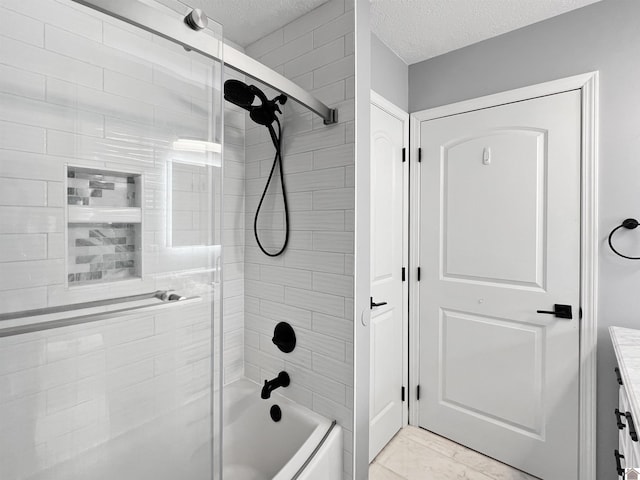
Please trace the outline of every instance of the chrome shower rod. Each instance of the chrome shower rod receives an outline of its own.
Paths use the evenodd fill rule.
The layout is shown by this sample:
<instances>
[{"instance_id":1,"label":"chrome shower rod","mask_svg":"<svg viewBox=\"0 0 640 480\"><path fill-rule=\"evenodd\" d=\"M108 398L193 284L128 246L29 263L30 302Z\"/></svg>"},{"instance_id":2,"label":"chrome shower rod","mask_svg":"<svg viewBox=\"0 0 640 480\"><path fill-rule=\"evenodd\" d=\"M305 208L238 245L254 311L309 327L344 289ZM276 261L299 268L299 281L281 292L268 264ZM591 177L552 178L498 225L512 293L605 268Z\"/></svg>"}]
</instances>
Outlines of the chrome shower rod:
<instances>
[{"instance_id":1,"label":"chrome shower rod","mask_svg":"<svg viewBox=\"0 0 640 480\"><path fill-rule=\"evenodd\" d=\"M195 29L189 20L190 14L185 18L180 18L175 14L171 14L140 0L73 0L73 1L118 19L178 44L188 50L192 50L216 61L222 61L227 66L262 83L283 93L323 118L326 125L337 123L337 110L330 108L308 92L290 80L261 63L230 46L225 45L223 54L222 41Z\"/></svg>"}]
</instances>

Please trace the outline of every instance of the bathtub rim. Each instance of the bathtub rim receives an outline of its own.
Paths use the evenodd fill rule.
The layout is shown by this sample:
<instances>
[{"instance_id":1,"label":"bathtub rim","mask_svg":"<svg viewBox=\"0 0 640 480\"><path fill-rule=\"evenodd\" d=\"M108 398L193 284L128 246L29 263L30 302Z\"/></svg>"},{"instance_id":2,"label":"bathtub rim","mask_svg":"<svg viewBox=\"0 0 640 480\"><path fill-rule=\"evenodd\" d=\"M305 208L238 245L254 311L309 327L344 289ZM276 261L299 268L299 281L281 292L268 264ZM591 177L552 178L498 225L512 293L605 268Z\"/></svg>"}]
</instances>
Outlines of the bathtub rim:
<instances>
[{"instance_id":1,"label":"bathtub rim","mask_svg":"<svg viewBox=\"0 0 640 480\"><path fill-rule=\"evenodd\" d=\"M290 480L297 480L305 471L309 465L320 451L329 438L333 431L337 425L337 421L333 420L330 425L322 439L320 441L292 478Z\"/></svg>"},{"instance_id":2,"label":"bathtub rim","mask_svg":"<svg viewBox=\"0 0 640 480\"><path fill-rule=\"evenodd\" d=\"M276 391L272 393L271 399L280 405L284 409L290 409L309 420L315 425L304 441L291 454L284 465L273 476L272 480L294 480L299 478L304 474L305 470L322 449L332 433L340 427L336 419L332 420L291 399ZM224 416L226 402L229 397L233 398L233 393L228 395L228 389L235 387L240 391L244 388L251 387L251 393L244 393L259 400L261 385L246 377L242 377L222 387L222 411ZM224 453L222 459L222 468L224 471ZM224 417L223 418L223 430L226 426Z\"/></svg>"}]
</instances>

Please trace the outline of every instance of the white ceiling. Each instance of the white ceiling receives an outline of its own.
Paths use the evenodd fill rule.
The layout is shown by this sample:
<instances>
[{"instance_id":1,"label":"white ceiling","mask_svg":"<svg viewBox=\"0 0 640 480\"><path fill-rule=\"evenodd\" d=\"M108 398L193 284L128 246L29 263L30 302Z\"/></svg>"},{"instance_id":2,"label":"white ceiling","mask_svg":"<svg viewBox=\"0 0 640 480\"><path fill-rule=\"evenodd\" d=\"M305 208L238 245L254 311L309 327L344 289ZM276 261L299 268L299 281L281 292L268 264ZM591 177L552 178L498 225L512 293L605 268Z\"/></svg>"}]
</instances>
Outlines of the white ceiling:
<instances>
[{"instance_id":1,"label":"white ceiling","mask_svg":"<svg viewBox=\"0 0 640 480\"><path fill-rule=\"evenodd\" d=\"M223 25L223 33L224 37L244 47L289 23L326 2L328 0L202 0L201 6L210 18ZM193 5L199 2L189 1Z\"/></svg>"},{"instance_id":2,"label":"white ceiling","mask_svg":"<svg viewBox=\"0 0 640 480\"><path fill-rule=\"evenodd\" d=\"M386 45L409 65L546 19L596 2L601 0L370 0L372 11L372 30Z\"/></svg>"}]
</instances>

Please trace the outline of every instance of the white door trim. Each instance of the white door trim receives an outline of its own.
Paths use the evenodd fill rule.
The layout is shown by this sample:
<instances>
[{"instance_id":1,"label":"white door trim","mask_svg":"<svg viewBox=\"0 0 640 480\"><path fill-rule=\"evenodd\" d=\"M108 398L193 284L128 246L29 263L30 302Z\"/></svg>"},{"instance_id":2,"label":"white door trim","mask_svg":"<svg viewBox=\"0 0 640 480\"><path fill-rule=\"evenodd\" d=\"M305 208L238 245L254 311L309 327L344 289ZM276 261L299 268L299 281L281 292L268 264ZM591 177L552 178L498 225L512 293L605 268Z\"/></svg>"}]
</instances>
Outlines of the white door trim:
<instances>
[{"instance_id":1,"label":"white door trim","mask_svg":"<svg viewBox=\"0 0 640 480\"><path fill-rule=\"evenodd\" d=\"M409 219L408 215L409 205L409 173L410 163L409 159L410 155L409 144L409 114L371 89L371 104L378 107L402 122L403 126L403 144L406 149L407 158L403 170L403 207L402 211L403 237L403 253L402 251L403 264L409 271L408 264L408 260ZM402 427L408 425L409 419L409 410L408 406L409 388L408 378L409 366L408 348L409 344L409 313L408 309L409 295L408 281L403 283L402 304L402 310L403 314L402 319L403 330L402 335L403 349L403 370L402 374L403 382L406 388L406 400L403 404L403 410Z\"/></svg>"},{"instance_id":2,"label":"white door trim","mask_svg":"<svg viewBox=\"0 0 640 480\"><path fill-rule=\"evenodd\" d=\"M596 71L513 90L425 110L411 114L411 143L413 164L419 171L418 152L420 137L420 123L425 121L573 90L581 90L582 99L581 212L581 280L580 291L582 315L580 330L579 447L579 477L583 480L596 480L596 428L597 370L596 357L597 349L598 227L598 133L599 118L598 97L598 72ZM419 383L419 323L418 319L419 305L419 286L415 275L409 275L410 305L409 327L412 333L410 341L410 373L411 399L416 399L415 388ZM415 272L418 267L420 206L419 173L410 177L412 195L410 206L410 272ZM410 409L410 424L417 424L417 409Z\"/></svg>"}]
</instances>

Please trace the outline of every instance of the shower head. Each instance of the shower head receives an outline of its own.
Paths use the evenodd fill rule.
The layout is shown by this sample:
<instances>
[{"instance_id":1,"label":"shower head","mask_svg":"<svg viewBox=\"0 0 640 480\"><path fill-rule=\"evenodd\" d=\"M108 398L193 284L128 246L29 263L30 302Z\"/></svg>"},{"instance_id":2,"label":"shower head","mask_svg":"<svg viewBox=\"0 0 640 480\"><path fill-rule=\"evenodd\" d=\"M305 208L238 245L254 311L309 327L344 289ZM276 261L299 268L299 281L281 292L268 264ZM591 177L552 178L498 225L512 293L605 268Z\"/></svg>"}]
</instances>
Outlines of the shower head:
<instances>
[{"instance_id":1,"label":"shower head","mask_svg":"<svg viewBox=\"0 0 640 480\"><path fill-rule=\"evenodd\" d=\"M224 99L244 109L249 110L252 105L255 98L255 94L249 86L243 82L235 79L231 79L224 82Z\"/></svg>"},{"instance_id":2,"label":"shower head","mask_svg":"<svg viewBox=\"0 0 640 480\"><path fill-rule=\"evenodd\" d=\"M284 105L288 98L283 94L276 96L270 101L266 96L259 88L254 85L248 85L241 81L233 79L225 81L224 88L224 99L250 112L250 119L261 125L269 126L277 119L275 112L282 113L278 105ZM257 96L261 103L257 105L252 105Z\"/></svg>"},{"instance_id":3,"label":"shower head","mask_svg":"<svg viewBox=\"0 0 640 480\"><path fill-rule=\"evenodd\" d=\"M256 123L267 127L276 152L269 176L254 216L254 233L257 244L262 252L271 257L275 257L281 255L287 247L289 236L289 216L284 174L282 166L282 127L275 112L282 113L278 104L284 105L288 99L283 93L269 100L259 88L254 85L248 85L241 81L229 78L224 84L224 99L248 111L251 119ZM284 205L285 223L285 238L282 247L276 252L270 252L265 249L260 240L258 233L258 217L275 171L279 164L280 180ZM257 96L258 102L254 105Z\"/></svg>"}]
</instances>

